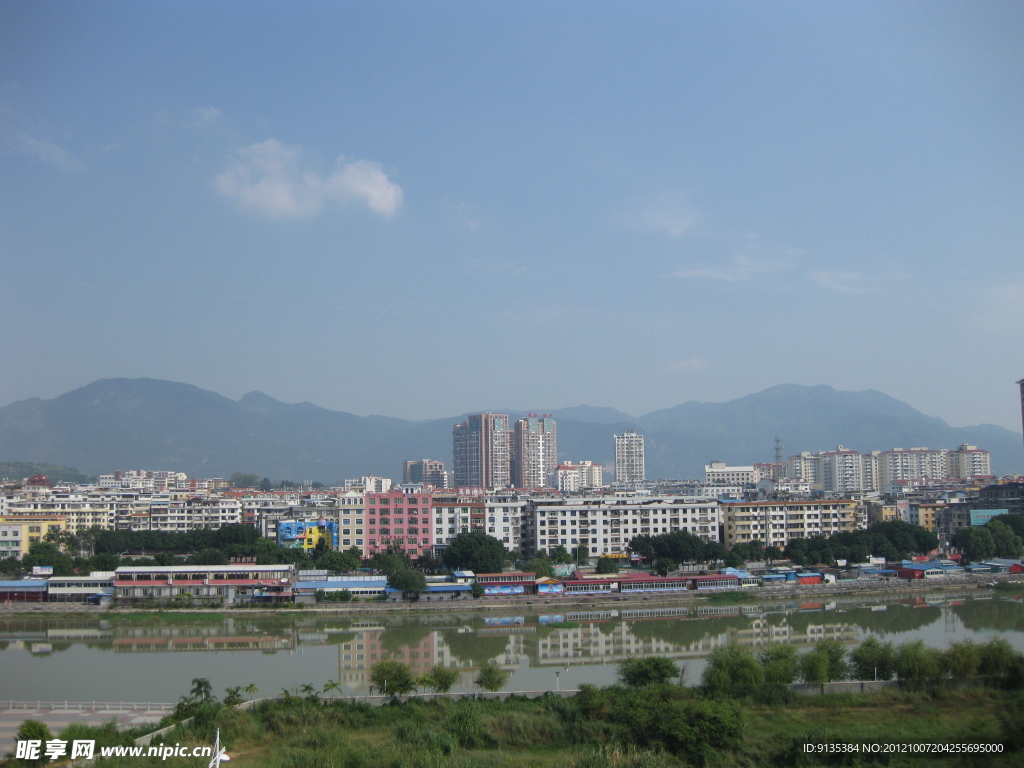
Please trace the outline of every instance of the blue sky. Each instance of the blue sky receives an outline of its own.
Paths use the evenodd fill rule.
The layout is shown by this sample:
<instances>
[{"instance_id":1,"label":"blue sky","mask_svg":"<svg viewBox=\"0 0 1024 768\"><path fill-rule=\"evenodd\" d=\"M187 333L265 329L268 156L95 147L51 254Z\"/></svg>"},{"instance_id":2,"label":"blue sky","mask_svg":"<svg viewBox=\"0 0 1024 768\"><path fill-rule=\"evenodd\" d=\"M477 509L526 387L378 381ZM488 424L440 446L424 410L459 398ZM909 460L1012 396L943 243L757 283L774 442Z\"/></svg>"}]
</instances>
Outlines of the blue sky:
<instances>
[{"instance_id":1,"label":"blue sky","mask_svg":"<svg viewBox=\"0 0 1024 768\"><path fill-rule=\"evenodd\" d=\"M785 382L880 390L955 425L990 423L1021 429L1015 381L1024 375L1024 6L1019 2L818 2L42 3L11 0L0 5L0 352L0 405L32 396L49 398L102 377L155 377L187 382L236 398L249 390L358 413L429 419L487 408L546 410L588 403L640 414L692 400L724 401Z\"/></svg>"}]
</instances>

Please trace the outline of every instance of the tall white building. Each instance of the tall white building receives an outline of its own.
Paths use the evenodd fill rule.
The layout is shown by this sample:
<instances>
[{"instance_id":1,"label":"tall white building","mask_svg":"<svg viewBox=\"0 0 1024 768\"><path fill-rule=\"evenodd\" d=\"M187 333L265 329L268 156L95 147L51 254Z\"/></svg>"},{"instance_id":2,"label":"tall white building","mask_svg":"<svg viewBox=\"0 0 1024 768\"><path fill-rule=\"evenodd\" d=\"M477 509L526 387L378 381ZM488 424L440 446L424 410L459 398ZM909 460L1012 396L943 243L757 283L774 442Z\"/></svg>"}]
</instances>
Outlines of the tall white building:
<instances>
[{"instance_id":1,"label":"tall white building","mask_svg":"<svg viewBox=\"0 0 1024 768\"><path fill-rule=\"evenodd\" d=\"M533 413L515 422L511 462L513 486L517 488L525 489L549 487L554 480L554 476L557 465L557 426L555 420L549 415L538 416Z\"/></svg>"},{"instance_id":2,"label":"tall white building","mask_svg":"<svg viewBox=\"0 0 1024 768\"><path fill-rule=\"evenodd\" d=\"M646 481L645 472L644 443L644 436L636 433L633 428L625 430L623 435L615 435L615 459L616 481L620 483L642 482Z\"/></svg>"}]
</instances>

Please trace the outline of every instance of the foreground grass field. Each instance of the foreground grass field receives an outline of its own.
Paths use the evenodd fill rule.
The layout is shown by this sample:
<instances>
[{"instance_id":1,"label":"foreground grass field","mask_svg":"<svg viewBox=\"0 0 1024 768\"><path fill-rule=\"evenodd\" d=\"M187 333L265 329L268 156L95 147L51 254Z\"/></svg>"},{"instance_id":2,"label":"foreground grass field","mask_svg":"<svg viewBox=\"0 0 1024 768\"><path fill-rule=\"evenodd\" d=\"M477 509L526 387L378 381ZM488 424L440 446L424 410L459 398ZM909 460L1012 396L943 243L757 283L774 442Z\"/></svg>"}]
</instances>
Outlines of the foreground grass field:
<instances>
[{"instance_id":1,"label":"foreground grass field","mask_svg":"<svg viewBox=\"0 0 1024 768\"><path fill-rule=\"evenodd\" d=\"M639 687L586 688L571 700L549 695L536 699L429 701L414 699L378 707L300 697L264 702L248 710L213 703L199 707L194 720L163 739L165 743L209 745L217 728L236 768L649 768L695 766L766 768L778 766L980 766L996 768L1024 765L1024 695L980 689L908 693L892 689L878 693L812 697L779 696L777 701L709 698L698 690L671 685ZM815 755L804 752L804 743L862 744L866 742L1002 744L1003 753L951 756L841 752ZM206 759L121 758L101 761L104 766L206 766Z\"/></svg>"}]
</instances>

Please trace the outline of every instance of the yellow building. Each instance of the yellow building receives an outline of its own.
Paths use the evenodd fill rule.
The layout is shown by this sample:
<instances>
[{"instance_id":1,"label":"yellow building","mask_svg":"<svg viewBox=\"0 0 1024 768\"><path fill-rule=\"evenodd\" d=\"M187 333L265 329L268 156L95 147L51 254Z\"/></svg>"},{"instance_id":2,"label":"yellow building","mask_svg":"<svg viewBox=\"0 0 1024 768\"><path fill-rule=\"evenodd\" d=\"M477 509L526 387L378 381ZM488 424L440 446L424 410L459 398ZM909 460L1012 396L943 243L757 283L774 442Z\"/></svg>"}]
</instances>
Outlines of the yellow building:
<instances>
[{"instance_id":1,"label":"yellow building","mask_svg":"<svg viewBox=\"0 0 1024 768\"><path fill-rule=\"evenodd\" d=\"M67 530L67 519L63 517L50 517L15 515L0 516L0 558L14 557L23 558L28 552L32 544L41 542L48 533L58 533Z\"/></svg>"},{"instance_id":2,"label":"yellow building","mask_svg":"<svg viewBox=\"0 0 1024 768\"><path fill-rule=\"evenodd\" d=\"M723 512L724 544L730 548L736 544L759 540L766 546L774 546L782 549L793 538L829 537L842 532L851 532L858 528L857 502L849 500L817 501L802 500L798 501L770 501L731 503L724 503L720 506Z\"/></svg>"}]
</instances>

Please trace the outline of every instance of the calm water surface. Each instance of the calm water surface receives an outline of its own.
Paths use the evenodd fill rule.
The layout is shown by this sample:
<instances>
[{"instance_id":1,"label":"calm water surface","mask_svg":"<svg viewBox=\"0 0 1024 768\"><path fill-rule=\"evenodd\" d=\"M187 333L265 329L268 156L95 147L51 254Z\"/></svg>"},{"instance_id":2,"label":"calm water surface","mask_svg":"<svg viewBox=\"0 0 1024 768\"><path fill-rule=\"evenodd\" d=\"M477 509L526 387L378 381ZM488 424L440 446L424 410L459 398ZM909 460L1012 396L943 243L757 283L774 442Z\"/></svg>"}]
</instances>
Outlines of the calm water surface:
<instances>
[{"instance_id":1,"label":"calm water surface","mask_svg":"<svg viewBox=\"0 0 1024 768\"><path fill-rule=\"evenodd\" d=\"M309 683L320 689L329 681L340 682L342 695L368 694L369 667L384 657L395 657L411 665L418 675L438 662L464 670L458 690L472 690L476 667L493 658L512 674L506 690L569 690L583 683L614 683L617 663L626 658L649 655L671 656L685 667L684 681L699 682L706 656L717 646L733 641L756 649L772 643L788 643L804 650L821 638L836 638L851 646L873 634L896 643L919 639L936 648L967 638L980 642L998 634L1024 652L1024 598L971 592L894 600L866 597L789 601L734 607L652 605L599 608L589 612L529 612L514 604L484 613L389 614L274 616L217 615L201 620L172 620L128 615L0 618L0 699L95 701L173 701L188 692L193 678L209 677L218 696L228 687L255 684L263 695L274 695ZM550 626L559 620L573 622L565 626Z\"/></svg>"}]
</instances>

